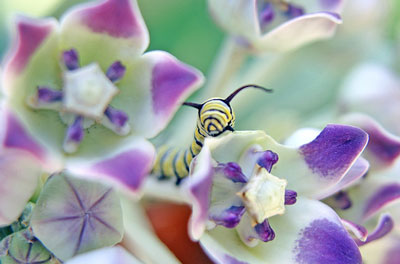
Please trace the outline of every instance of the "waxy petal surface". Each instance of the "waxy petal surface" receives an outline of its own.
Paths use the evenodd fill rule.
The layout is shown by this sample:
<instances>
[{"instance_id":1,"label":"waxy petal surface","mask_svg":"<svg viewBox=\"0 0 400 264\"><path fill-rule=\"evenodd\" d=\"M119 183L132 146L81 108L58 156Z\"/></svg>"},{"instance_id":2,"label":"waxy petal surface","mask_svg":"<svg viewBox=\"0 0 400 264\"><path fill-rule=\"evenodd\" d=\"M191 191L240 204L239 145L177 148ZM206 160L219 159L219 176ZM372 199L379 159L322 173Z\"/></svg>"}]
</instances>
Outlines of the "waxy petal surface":
<instances>
[{"instance_id":1,"label":"waxy petal surface","mask_svg":"<svg viewBox=\"0 0 400 264\"><path fill-rule=\"evenodd\" d=\"M354 188L347 192L353 205L349 209L337 211L341 217L359 224L364 224L367 220L371 219L384 210L385 211L398 210L400 203L400 183L391 181L383 177L379 179L366 179L361 185Z\"/></svg>"},{"instance_id":2,"label":"waxy petal surface","mask_svg":"<svg viewBox=\"0 0 400 264\"><path fill-rule=\"evenodd\" d=\"M191 175L187 182L185 183L183 188L192 204L192 214L189 223L189 235L194 240L200 239L205 229L206 222L208 221L208 216L210 204L212 182L214 174L214 170L212 164L211 155L208 149L204 148L192 163L191 168Z\"/></svg>"},{"instance_id":3,"label":"waxy petal surface","mask_svg":"<svg viewBox=\"0 0 400 264\"><path fill-rule=\"evenodd\" d=\"M335 13L323 12L318 12L320 13L309 14L298 17L287 22L278 27L261 37L258 43L256 43L256 49L261 50L269 50L283 52L289 51L296 48L309 43L315 41L332 37L336 30L337 25L343 23L339 15Z\"/></svg>"},{"instance_id":4,"label":"waxy petal surface","mask_svg":"<svg viewBox=\"0 0 400 264\"><path fill-rule=\"evenodd\" d=\"M209 0L208 5L211 15L219 26L226 30L231 34L236 37L244 37L252 40L261 34L258 20L257 7L257 0L235 0L231 1Z\"/></svg>"},{"instance_id":5,"label":"waxy petal surface","mask_svg":"<svg viewBox=\"0 0 400 264\"><path fill-rule=\"evenodd\" d=\"M225 30L235 38L239 42L251 50L258 52L273 51L283 52L294 49L310 42L331 37L335 32L337 25L341 23L341 19L339 13L342 8L342 1L318 1L298 2L297 5L291 5L290 7L296 6L306 14L297 14L292 18L282 10L277 7L280 3L268 3L271 7L271 13L266 22L267 26L263 25L263 18L262 4L255 0L250 1L242 0L221 1L217 0L209 0L208 2L211 15L219 26ZM281 18L275 18L275 11L283 14ZM281 20L286 21L282 24ZM274 20L280 20L276 23ZM296 4L297 0L292 3Z\"/></svg>"},{"instance_id":6,"label":"waxy petal surface","mask_svg":"<svg viewBox=\"0 0 400 264\"><path fill-rule=\"evenodd\" d=\"M342 119L345 123L356 126L364 130L369 136L369 141L363 155L371 164L371 171L384 170L389 168L395 164L399 160L400 154L400 137L394 135L389 132L384 128L376 121L370 117L366 115L362 114L351 114L343 117Z\"/></svg>"},{"instance_id":7,"label":"waxy petal surface","mask_svg":"<svg viewBox=\"0 0 400 264\"><path fill-rule=\"evenodd\" d=\"M145 54L130 67L127 67L126 76L119 82L120 92L118 97L114 98L112 105L119 109L124 109L128 115L134 117L129 120L129 124L136 135L141 135L147 138L155 137L168 123L181 104L187 96L200 87L203 82L203 75L198 71L192 67L181 62L171 55L165 52L159 51L153 51Z\"/></svg>"},{"instance_id":8,"label":"waxy petal surface","mask_svg":"<svg viewBox=\"0 0 400 264\"><path fill-rule=\"evenodd\" d=\"M242 243L234 230L218 227L210 231L206 232L200 240L203 247L210 256L218 263L339 263L362 263L361 256L359 251L355 243L341 224L340 220L333 210L318 201L300 198L296 205L288 207L285 215L271 217L270 223L274 230L276 235L275 239L266 243L260 243L255 247L248 247Z\"/></svg>"},{"instance_id":9,"label":"waxy petal surface","mask_svg":"<svg viewBox=\"0 0 400 264\"><path fill-rule=\"evenodd\" d=\"M155 150L152 144L142 138L137 137L122 141L119 146L115 146L113 151L96 157L84 158L72 158L67 162L66 167L68 170L80 177L91 179L104 180L112 183L130 192L135 192L139 190L146 176L150 173L155 155ZM99 153L95 150L92 151Z\"/></svg>"},{"instance_id":10,"label":"waxy petal surface","mask_svg":"<svg viewBox=\"0 0 400 264\"><path fill-rule=\"evenodd\" d=\"M9 225L19 217L26 205L26 204L34 193L38 182L38 179L42 172L40 163L30 155L21 151L15 150L10 150L0 149L0 183L1 181L0 190L0 226Z\"/></svg>"},{"instance_id":11,"label":"waxy petal surface","mask_svg":"<svg viewBox=\"0 0 400 264\"><path fill-rule=\"evenodd\" d=\"M320 134L317 138L307 144L303 145L299 148L287 147L279 144L264 133L260 131L248 131L236 132L217 139L207 139L212 155L213 159L219 162L241 161L239 163L246 175L247 167L251 168L255 165L257 158L257 152L250 150L256 145L258 150L270 150L279 154L279 160L270 173L280 178L288 180L288 189L294 190L300 195L316 198L322 196L324 192L341 181L348 172L361 153L367 143L368 137L366 133L359 129L354 127L341 125L328 125ZM364 174L365 166L360 166L359 175L352 175L352 182L357 176L360 177Z\"/></svg>"},{"instance_id":12,"label":"waxy petal surface","mask_svg":"<svg viewBox=\"0 0 400 264\"><path fill-rule=\"evenodd\" d=\"M9 109L11 108L4 105L1 109L1 125L4 129L0 134L2 144L1 148L5 151L12 151L16 150L18 151L25 152L21 155L29 155L34 158L42 164L44 170L50 171L52 172L60 169L62 162L60 158L48 149L42 144L34 138L32 132L28 130L26 125L18 117L14 112Z\"/></svg>"},{"instance_id":13,"label":"waxy petal surface","mask_svg":"<svg viewBox=\"0 0 400 264\"><path fill-rule=\"evenodd\" d=\"M149 35L138 7L136 0L104 0L100 2L88 3L76 7L64 15L61 21L61 49L66 50L72 48L76 48L81 56L81 64L85 65L96 60L102 67L107 67L116 60L127 61L132 61L141 55L146 49L149 43ZM101 50L101 56L98 55Z\"/></svg>"}]
</instances>

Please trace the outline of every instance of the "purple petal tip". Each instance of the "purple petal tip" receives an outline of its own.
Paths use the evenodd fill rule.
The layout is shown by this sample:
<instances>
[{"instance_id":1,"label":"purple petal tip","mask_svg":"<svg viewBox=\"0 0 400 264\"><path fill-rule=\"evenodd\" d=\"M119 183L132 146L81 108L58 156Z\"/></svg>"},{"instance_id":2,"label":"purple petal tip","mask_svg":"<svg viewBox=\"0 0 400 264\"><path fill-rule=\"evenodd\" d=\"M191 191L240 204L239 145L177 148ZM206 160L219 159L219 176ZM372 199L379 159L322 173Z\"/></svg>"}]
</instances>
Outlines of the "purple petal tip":
<instances>
[{"instance_id":1,"label":"purple petal tip","mask_svg":"<svg viewBox=\"0 0 400 264\"><path fill-rule=\"evenodd\" d=\"M318 136L318 137L311 142L300 147L300 153L303 155L306 162L310 169L314 172L325 178L333 178L346 172L349 167L358 157L367 143L368 139L367 133L360 129L355 127L343 125L327 125L324 129Z\"/></svg>"},{"instance_id":2,"label":"purple petal tip","mask_svg":"<svg viewBox=\"0 0 400 264\"><path fill-rule=\"evenodd\" d=\"M263 152L259 159L257 160L257 164L262 167L266 169L269 172L271 172L273 165L278 162L279 156L278 158L278 154L269 150L268 150L264 152Z\"/></svg>"},{"instance_id":3,"label":"purple petal tip","mask_svg":"<svg viewBox=\"0 0 400 264\"><path fill-rule=\"evenodd\" d=\"M392 218L389 215L385 214L380 218L377 226L373 232L367 237L366 241L356 241L358 246L364 245L371 242L381 238L385 236L389 233L391 232L394 227L394 222Z\"/></svg>"},{"instance_id":4,"label":"purple petal tip","mask_svg":"<svg viewBox=\"0 0 400 264\"><path fill-rule=\"evenodd\" d=\"M296 263L321 263L344 264L362 264L362 257L356 244L343 227L326 219L313 220L310 225L303 229L300 234L300 239L296 241L297 245L294 249L296 256Z\"/></svg>"},{"instance_id":5,"label":"purple petal tip","mask_svg":"<svg viewBox=\"0 0 400 264\"><path fill-rule=\"evenodd\" d=\"M122 38L128 38L143 34L142 29L136 13L133 8L130 0L106 0L101 3L88 8L83 9L80 14L81 21L95 32L101 33L105 33L113 37Z\"/></svg>"},{"instance_id":6,"label":"purple petal tip","mask_svg":"<svg viewBox=\"0 0 400 264\"><path fill-rule=\"evenodd\" d=\"M291 4L288 4L288 8L286 12L286 15L290 17L290 18L294 18L305 14L304 9L302 7Z\"/></svg>"},{"instance_id":7,"label":"purple petal tip","mask_svg":"<svg viewBox=\"0 0 400 264\"><path fill-rule=\"evenodd\" d=\"M16 51L9 64L10 69L17 72L17 73L23 70L28 63L30 59L34 53L39 47L51 32L53 26L50 22L35 20L27 19L23 19L17 23L18 38L18 42L17 46Z\"/></svg>"},{"instance_id":8,"label":"purple petal tip","mask_svg":"<svg viewBox=\"0 0 400 264\"><path fill-rule=\"evenodd\" d=\"M68 70L74 70L78 68L79 68L79 59L77 51L75 49L71 49L63 52L63 59L64 63Z\"/></svg>"},{"instance_id":9,"label":"purple petal tip","mask_svg":"<svg viewBox=\"0 0 400 264\"><path fill-rule=\"evenodd\" d=\"M24 150L30 153L40 160L45 162L45 153L43 148L37 143L14 115L10 113L7 113L6 118L6 127L5 137L3 143L4 147L10 148L14 148Z\"/></svg>"},{"instance_id":10,"label":"purple petal tip","mask_svg":"<svg viewBox=\"0 0 400 264\"><path fill-rule=\"evenodd\" d=\"M92 168L93 170L102 175L108 177L121 184L129 189L133 191L137 191L140 187L143 182L144 178L149 174L151 165L153 158L152 154L140 149L134 149L119 154L115 156L108 159L102 161L96 164Z\"/></svg>"},{"instance_id":11,"label":"purple petal tip","mask_svg":"<svg viewBox=\"0 0 400 264\"><path fill-rule=\"evenodd\" d=\"M216 169L217 171L220 170L226 178L227 178L233 181L234 182L238 182L245 183L248 181L247 180L246 176L242 173L242 169L241 168L237 163L233 162L229 162L225 164L219 164L217 168Z\"/></svg>"},{"instance_id":12,"label":"purple petal tip","mask_svg":"<svg viewBox=\"0 0 400 264\"><path fill-rule=\"evenodd\" d=\"M372 216L373 215L387 204L396 200L400 198L400 184L396 183L392 183L394 184L389 184L379 188L368 200L364 209L363 217L366 219Z\"/></svg>"},{"instance_id":13,"label":"purple petal tip","mask_svg":"<svg viewBox=\"0 0 400 264\"><path fill-rule=\"evenodd\" d=\"M292 190L285 190L285 205L292 205L296 203L297 199L297 192L296 192Z\"/></svg>"},{"instance_id":14,"label":"purple petal tip","mask_svg":"<svg viewBox=\"0 0 400 264\"><path fill-rule=\"evenodd\" d=\"M129 118L127 114L125 112L115 109L110 106L108 106L105 112L105 114L110 121L112 123L118 127L122 127L125 125Z\"/></svg>"},{"instance_id":15,"label":"purple petal tip","mask_svg":"<svg viewBox=\"0 0 400 264\"><path fill-rule=\"evenodd\" d=\"M348 196L347 192L343 191L341 191L336 194L336 195L333 196L335 203L335 207L339 208L342 210L346 210L350 208L351 208L352 204L352 201L351 201L349 196Z\"/></svg>"},{"instance_id":16,"label":"purple petal tip","mask_svg":"<svg viewBox=\"0 0 400 264\"><path fill-rule=\"evenodd\" d=\"M275 234L268 221L269 220L265 220L263 223L259 224L257 224L254 228L259 237L258 237L261 241L266 242L274 240L275 236Z\"/></svg>"},{"instance_id":17,"label":"purple petal tip","mask_svg":"<svg viewBox=\"0 0 400 264\"><path fill-rule=\"evenodd\" d=\"M173 59L169 58L161 61L154 66L152 73L152 97L154 112L157 114L170 115L175 107L178 105L180 98L186 94L188 90L192 89L194 84L199 80L199 76L191 68Z\"/></svg>"},{"instance_id":18,"label":"purple petal tip","mask_svg":"<svg viewBox=\"0 0 400 264\"><path fill-rule=\"evenodd\" d=\"M237 226L246 210L244 206L233 206L228 209L224 211L223 211L221 215L217 217L212 217L211 221L214 221L217 225L221 225L227 228L233 228Z\"/></svg>"},{"instance_id":19,"label":"purple petal tip","mask_svg":"<svg viewBox=\"0 0 400 264\"><path fill-rule=\"evenodd\" d=\"M81 142L81 139L82 141L84 135L83 126L83 117L79 116L78 116L73 123L73 124L68 127L67 134L67 140L69 140L77 142Z\"/></svg>"},{"instance_id":20,"label":"purple petal tip","mask_svg":"<svg viewBox=\"0 0 400 264\"><path fill-rule=\"evenodd\" d=\"M40 86L37 88L37 92L38 100L40 101L49 103L52 102L59 101L61 100L63 95L61 91L52 89L47 87Z\"/></svg>"},{"instance_id":21,"label":"purple petal tip","mask_svg":"<svg viewBox=\"0 0 400 264\"><path fill-rule=\"evenodd\" d=\"M272 22L275 17L275 13L272 4L268 3L266 3L259 14L259 18L261 26L262 27Z\"/></svg>"},{"instance_id":22,"label":"purple petal tip","mask_svg":"<svg viewBox=\"0 0 400 264\"><path fill-rule=\"evenodd\" d=\"M109 79L113 82L117 82L119 80L124 76L126 70L125 66L119 61L116 61L109 67L106 74Z\"/></svg>"}]
</instances>

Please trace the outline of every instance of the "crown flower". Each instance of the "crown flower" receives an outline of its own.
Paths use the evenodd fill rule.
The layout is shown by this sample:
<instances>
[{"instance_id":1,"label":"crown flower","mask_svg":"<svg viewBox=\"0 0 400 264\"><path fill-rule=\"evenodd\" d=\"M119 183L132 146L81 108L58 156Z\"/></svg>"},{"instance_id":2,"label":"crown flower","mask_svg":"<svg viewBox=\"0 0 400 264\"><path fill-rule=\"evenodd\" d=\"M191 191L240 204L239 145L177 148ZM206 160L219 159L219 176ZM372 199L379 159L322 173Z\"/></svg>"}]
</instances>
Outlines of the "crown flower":
<instances>
[{"instance_id":1,"label":"crown flower","mask_svg":"<svg viewBox=\"0 0 400 264\"><path fill-rule=\"evenodd\" d=\"M341 23L340 13L342 8L343 0L315 0L305 3L301 3L278 0L235 0L231 1L209 0L208 3L210 12L217 24L235 38L237 42L250 49L258 52L273 51L287 51L303 45L313 41L330 37L334 34L337 24Z\"/></svg>"},{"instance_id":2,"label":"crown flower","mask_svg":"<svg viewBox=\"0 0 400 264\"><path fill-rule=\"evenodd\" d=\"M150 170L155 153L153 145L145 139L154 137L167 125L183 99L199 87L203 79L202 74L195 69L181 62L166 52L154 51L143 53L149 45L149 35L135 0L105 0L79 5L63 15L59 24L55 19L33 19L22 17L17 21L17 36L13 48L8 54L3 74L4 114L6 132L2 143L5 148L14 148L29 152L47 166L52 165L51 172L66 168L72 172L87 177L106 178L131 191L136 191Z\"/></svg>"},{"instance_id":3,"label":"crown flower","mask_svg":"<svg viewBox=\"0 0 400 264\"><path fill-rule=\"evenodd\" d=\"M222 263L232 260L250 263L280 262L295 263L361 263L361 257L356 244L343 225L338 215L330 208L318 200L331 195L364 175L368 167L368 163L359 157L368 141L368 135L360 129L351 126L339 125L328 125L316 139L299 147L290 147L279 144L261 131L249 131L237 132L214 139L207 139L200 154L192 164L191 174L184 188L192 200L193 208L189 230L193 239L199 239L203 247L214 260Z\"/></svg>"}]
</instances>

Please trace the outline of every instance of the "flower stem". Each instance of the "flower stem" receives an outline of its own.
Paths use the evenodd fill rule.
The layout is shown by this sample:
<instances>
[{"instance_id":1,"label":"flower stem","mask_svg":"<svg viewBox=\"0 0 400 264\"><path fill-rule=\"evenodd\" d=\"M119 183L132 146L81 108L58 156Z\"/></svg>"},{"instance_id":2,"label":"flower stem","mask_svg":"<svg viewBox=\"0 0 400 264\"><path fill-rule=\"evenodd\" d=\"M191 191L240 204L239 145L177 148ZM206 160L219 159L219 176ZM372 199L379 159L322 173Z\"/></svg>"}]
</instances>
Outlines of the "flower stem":
<instances>
[{"instance_id":1,"label":"flower stem","mask_svg":"<svg viewBox=\"0 0 400 264\"><path fill-rule=\"evenodd\" d=\"M225 96L225 93L234 77L241 67L241 66L246 59L248 55L248 53L246 49L238 44L236 40L232 37L227 37L221 47L218 55L211 69L206 87L203 89L203 93L201 95L202 99L206 99L211 97L220 96Z\"/></svg>"}]
</instances>

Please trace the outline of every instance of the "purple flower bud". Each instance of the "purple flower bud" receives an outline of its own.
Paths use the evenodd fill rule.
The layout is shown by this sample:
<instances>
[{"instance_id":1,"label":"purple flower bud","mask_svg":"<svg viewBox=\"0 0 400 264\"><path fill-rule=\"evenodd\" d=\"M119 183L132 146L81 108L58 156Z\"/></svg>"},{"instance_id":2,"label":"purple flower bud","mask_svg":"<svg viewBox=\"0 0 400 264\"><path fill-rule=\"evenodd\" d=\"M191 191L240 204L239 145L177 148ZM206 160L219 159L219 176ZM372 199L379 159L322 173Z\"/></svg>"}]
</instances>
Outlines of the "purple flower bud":
<instances>
[{"instance_id":1,"label":"purple flower bud","mask_svg":"<svg viewBox=\"0 0 400 264\"><path fill-rule=\"evenodd\" d=\"M74 70L78 68L79 68L79 60L77 51L74 49L73 49L63 52L63 59L64 63L68 70Z\"/></svg>"},{"instance_id":2,"label":"purple flower bud","mask_svg":"<svg viewBox=\"0 0 400 264\"><path fill-rule=\"evenodd\" d=\"M126 123L127 122L129 117L128 116L126 113L120 110L118 110L110 106L108 106L105 111L104 113L110 121L112 123L116 126L119 127L123 127Z\"/></svg>"},{"instance_id":3,"label":"purple flower bud","mask_svg":"<svg viewBox=\"0 0 400 264\"><path fill-rule=\"evenodd\" d=\"M76 151L78 147L84 136L83 122L84 118L81 116L77 116L74 122L68 127L66 135L64 141L64 150L69 153L72 153Z\"/></svg>"},{"instance_id":4,"label":"purple flower bud","mask_svg":"<svg viewBox=\"0 0 400 264\"><path fill-rule=\"evenodd\" d=\"M247 178L246 177L242 172L241 168L237 163L233 162L229 162L225 164L222 163L218 165L217 170L221 170L225 177L233 181L234 182L238 182L245 183L247 182Z\"/></svg>"},{"instance_id":5,"label":"purple flower bud","mask_svg":"<svg viewBox=\"0 0 400 264\"><path fill-rule=\"evenodd\" d=\"M275 12L272 4L268 3L266 3L261 10L259 14L259 18L261 27L262 27L270 23L274 20L275 16Z\"/></svg>"},{"instance_id":6,"label":"purple flower bud","mask_svg":"<svg viewBox=\"0 0 400 264\"><path fill-rule=\"evenodd\" d=\"M285 12L287 16L291 17L289 18L294 18L303 15L305 13L303 8L299 6L296 6L292 4L288 4L288 8L286 12Z\"/></svg>"},{"instance_id":7,"label":"purple flower bud","mask_svg":"<svg viewBox=\"0 0 400 264\"><path fill-rule=\"evenodd\" d=\"M210 219L218 225L221 225L227 228L233 228L237 226L246 210L244 206L231 206L231 207L224 211L217 217L213 217Z\"/></svg>"},{"instance_id":8,"label":"purple flower bud","mask_svg":"<svg viewBox=\"0 0 400 264\"><path fill-rule=\"evenodd\" d=\"M125 66L122 65L120 61L117 61L110 65L110 66L108 69L106 74L109 79L113 82L115 82L121 79L124 75L126 70Z\"/></svg>"},{"instance_id":9,"label":"purple flower bud","mask_svg":"<svg viewBox=\"0 0 400 264\"><path fill-rule=\"evenodd\" d=\"M335 207L337 207L343 210L349 209L352 205L352 203L349 196L348 196L347 192L343 191L340 191L333 197L335 202L336 202Z\"/></svg>"},{"instance_id":10,"label":"purple flower bud","mask_svg":"<svg viewBox=\"0 0 400 264\"><path fill-rule=\"evenodd\" d=\"M266 219L263 223L259 224L257 224L254 228L259 237L259 239L265 242L271 241L275 238L275 234L273 230L269 224L268 220Z\"/></svg>"},{"instance_id":11,"label":"purple flower bud","mask_svg":"<svg viewBox=\"0 0 400 264\"><path fill-rule=\"evenodd\" d=\"M292 190L285 190L285 205L292 205L296 203L297 199L296 200L297 196L297 192L296 192Z\"/></svg>"},{"instance_id":12,"label":"purple flower bud","mask_svg":"<svg viewBox=\"0 0 400 264\"><path fill-rule=\"evenodd\" d=\"M279 158L277 153L276 153L272 151L268 150L264 152L263 152L259 159L257 160L257 164L262 167L266 169L269 172L271 172L273 165L277 162Z\"/></svg>"},{"instance_id":13,"label":"purple flower bud","mask_svg":"<svg viewBox=\"0 0 400 264\"><path fill-rule=\"evenodd\" d=\"M52 102L59 101L61 100L63 95L62 92L63 91L56 90L46 87L42 86L38 86L37 89L37 96L39 101L44 102L50 103Z\"/></svg>"}]
</instances>

